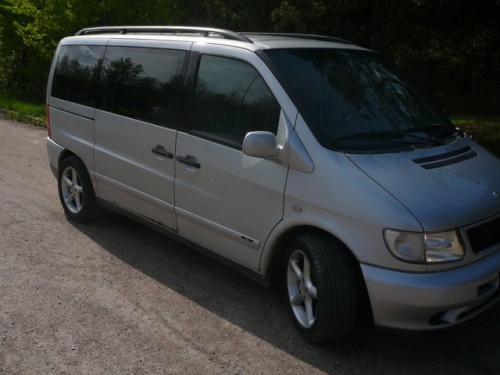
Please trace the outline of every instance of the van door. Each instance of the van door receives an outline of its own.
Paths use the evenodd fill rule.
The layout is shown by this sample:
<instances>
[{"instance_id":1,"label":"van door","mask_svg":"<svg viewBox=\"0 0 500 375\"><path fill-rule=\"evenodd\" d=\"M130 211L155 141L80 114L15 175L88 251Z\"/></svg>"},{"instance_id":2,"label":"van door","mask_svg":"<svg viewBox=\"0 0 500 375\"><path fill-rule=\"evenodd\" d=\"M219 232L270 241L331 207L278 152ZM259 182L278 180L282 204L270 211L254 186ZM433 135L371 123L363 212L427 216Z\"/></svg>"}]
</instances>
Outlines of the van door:
<instances>
[{"instance_id":1,"label":"van door","mask_svg":"<svg viewBox=\"0 0 500 375\"><path fill-rule=\"evenodd\" d=\"M175 231L177 227L174 212L174 158L177 128L181 117L182 103L181 96L182 74L188 49L192 43L164 43L157 45L149 41L147 45L129 47L112 40L107 48L103 62L100 80L100 95L96 117L94 158L99 197L116 205Z\"/></svg>"},{"instance_id":2,"label":"van door","mask_svg":"<svg viewBox=\"0 0 500 375\"><path fill-rule=\"evenodd\" d=\"M257 269L262 248L272 229L283 219L284 191L288 168L273 161L246 156L240 149L247 131L264 130L277 133L280 121L280 106L260 74L253 66L246 62L232 58L203 54L194 66L198 66L194 80L193 104L189 128L178 133L177 142L175 194L179 234L251 268Z\"/></svg>"}]
</instances>

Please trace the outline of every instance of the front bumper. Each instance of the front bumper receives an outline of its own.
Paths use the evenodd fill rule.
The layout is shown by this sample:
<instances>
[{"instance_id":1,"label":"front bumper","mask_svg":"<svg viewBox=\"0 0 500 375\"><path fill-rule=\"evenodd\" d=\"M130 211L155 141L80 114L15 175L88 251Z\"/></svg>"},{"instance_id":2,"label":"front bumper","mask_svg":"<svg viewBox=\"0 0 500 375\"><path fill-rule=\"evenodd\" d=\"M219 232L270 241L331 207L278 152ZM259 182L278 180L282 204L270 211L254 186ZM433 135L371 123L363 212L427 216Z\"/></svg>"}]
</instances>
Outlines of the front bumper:
<instances>
[{"instance_id":1,"label":"front bumper","mask_svg":"<svg viewBox=\"0 0 500 375\"><path fill-rule=\"evenodd\" d=\"M371 302L375 324L383 328L419 331L440 329L458 324L470 319L484 311L500 300L499 278L500 274L500 251L497 251L479 260L460 268L432 273L412 273L395 271L362 264L361 266Z\"/></svg>"}]
</instances>

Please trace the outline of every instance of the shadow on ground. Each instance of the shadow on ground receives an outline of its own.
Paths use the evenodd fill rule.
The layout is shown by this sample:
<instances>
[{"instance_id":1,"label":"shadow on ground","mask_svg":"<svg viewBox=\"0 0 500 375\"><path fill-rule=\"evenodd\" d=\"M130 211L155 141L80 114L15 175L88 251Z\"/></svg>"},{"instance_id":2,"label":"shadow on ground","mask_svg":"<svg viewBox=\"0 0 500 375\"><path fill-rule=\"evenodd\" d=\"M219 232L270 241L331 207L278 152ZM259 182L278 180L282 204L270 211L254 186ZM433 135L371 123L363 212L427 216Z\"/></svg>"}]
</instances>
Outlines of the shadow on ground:
<instances>
[{"instance_id":1,"label":"shadow on ground","mask_svg":"<svg viewBox=\"0 0 500 375\"><path fill-rule=\"evenodd\" d=\"M274 289L264 287L228 268L145 227L115 214L107 214L95 223L75 226L107 251L126 263L169 288L179 293L224 319L297 358L327 373L372 374L390 373L399 374L498 374L500 370L500 305L495 306L476 320L450 330L422 335L407 335L383 333L370 329L339 342L321 346L310 345L300 338L293 327L285 305Z\"/></svg>"}]
</instances>

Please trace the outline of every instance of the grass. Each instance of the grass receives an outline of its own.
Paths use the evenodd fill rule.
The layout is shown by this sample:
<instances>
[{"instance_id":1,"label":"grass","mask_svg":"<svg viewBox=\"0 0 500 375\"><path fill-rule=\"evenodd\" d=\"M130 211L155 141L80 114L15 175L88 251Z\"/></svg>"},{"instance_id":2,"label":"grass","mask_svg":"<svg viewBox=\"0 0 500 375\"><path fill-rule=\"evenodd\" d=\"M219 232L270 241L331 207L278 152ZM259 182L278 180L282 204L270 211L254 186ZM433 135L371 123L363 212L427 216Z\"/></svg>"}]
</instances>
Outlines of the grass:
<instances>
[{"instance_id":1,"label":"grass","mask_svg":"<svg viewBox=\"0 0 500 375\"><path fill-rule=\"evenodd\" d=\"M466 132L468 135L472 136L474 140L499 157L500 157L500 117L489 117L485 118L477 116L452 116L452 120L455 125Z\"/></svg>"},{"instance_id":2,"label":"grass","mask_svg":"<svg viewBox=\"0 0 500 375\"><path fill-rule=\"evenodd\" d=\"M7 93L0 91L0 108L7 111L6 114L9 118L16 120L27 122L43 126L45 123L45 104L35 103L13 97L13 96Z\"/></svg>"}]
</instances>

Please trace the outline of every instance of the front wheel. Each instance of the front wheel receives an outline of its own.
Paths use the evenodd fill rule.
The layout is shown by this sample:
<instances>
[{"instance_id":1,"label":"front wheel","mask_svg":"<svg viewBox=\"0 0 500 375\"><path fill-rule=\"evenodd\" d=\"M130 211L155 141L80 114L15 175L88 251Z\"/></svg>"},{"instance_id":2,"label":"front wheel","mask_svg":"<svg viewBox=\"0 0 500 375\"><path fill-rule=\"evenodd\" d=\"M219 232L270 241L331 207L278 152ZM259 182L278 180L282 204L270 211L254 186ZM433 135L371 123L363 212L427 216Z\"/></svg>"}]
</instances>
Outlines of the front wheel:
<instances>
[{"instance_id":1,"label":"front wheel","mask_svg":"<svg viewBox=\"0 0 500 375\"><path fill-rule=\"evenodd\" d=\"M355 267L346 249L332 238L323 234L302 234L297 237L289 244L286 254L286 291L294 323L299 332L308 342L326 342L346 337L352 330L356 320L358 293L356 285Z\"/></svg>"},{"instance_id":2,"label":"front wheel","mask_svg":"<svg viewBox=\"0 0 500 375\"><path fill-rule=\"evenodd\" d=\"M71 156L63 160L59 168L58 181L58 187L60 200L67 216L72 220L78 222L86 222L90 221L96 217L100 210L96 200L94 191L87 169L81 160L74 156Z\"/></svg>"}]
</instances>

